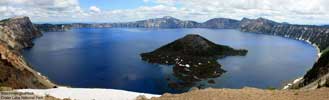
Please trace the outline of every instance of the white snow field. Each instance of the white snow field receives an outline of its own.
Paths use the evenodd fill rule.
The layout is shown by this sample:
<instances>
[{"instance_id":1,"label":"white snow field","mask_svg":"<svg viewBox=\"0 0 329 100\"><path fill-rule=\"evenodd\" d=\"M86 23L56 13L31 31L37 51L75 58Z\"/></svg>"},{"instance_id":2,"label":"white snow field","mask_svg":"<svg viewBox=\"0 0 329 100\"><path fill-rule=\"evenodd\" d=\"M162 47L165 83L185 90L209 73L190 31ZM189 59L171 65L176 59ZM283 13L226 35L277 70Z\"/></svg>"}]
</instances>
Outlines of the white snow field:
<instances>
[{"instance_id":1,"label":"white snow field","mask_svg":"<svg viewBox=\"0 0 329 100\"><path fill-rule=\"evenodd\" d=\"M69 98L73 100L135 100L137 96L143 95L148 98L155 97L159 97L160 95L149 94L143 93L133 92L121 90L109 89L102 89L84 88L76 88L58 87L60 88L46 89L22 89L16 90L14 91L23 92L32 92L37 95L42 96L49 95L60 99Z\"/></svg>"}]
</instances>

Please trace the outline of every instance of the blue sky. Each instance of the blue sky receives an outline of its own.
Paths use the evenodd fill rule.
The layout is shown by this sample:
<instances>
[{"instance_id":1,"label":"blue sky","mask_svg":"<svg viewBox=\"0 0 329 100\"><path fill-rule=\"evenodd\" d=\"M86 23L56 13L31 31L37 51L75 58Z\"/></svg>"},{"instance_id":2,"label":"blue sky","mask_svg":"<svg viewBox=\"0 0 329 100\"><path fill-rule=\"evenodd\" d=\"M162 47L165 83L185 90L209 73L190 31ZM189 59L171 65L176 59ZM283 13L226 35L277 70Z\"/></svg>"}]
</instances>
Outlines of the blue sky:
<instances>
[{"instance_id":1,"label":"blue sky","mask_svg":"<svg viewBox=\"0 0 329 100\"><path fill-rule=\"evenodd\" d=\"M192 20L200 22L203 22L212 18L225 17L223 18L241 19L245 17L250 18L256 18L261 17L266 18L280 22L287 22L295 24L329 24L329 0L311 0L0 0L0 19L18 16L28 16L34 22L42 23L43 22L57 23L84 22L94 22L98 23L105 22L126 22L152 18L156 18L166 16L172 16L184 20Z\"/></svg>"},{"instance_id":2,"label":"blue sky","mask_svg":"<svg viewBox=\"0 0 329 100\"><path fill-rule=\"evenodd\" d=\"M125 9L132 9L137 8L143 6L155 6L156 4L152 2L145 2L142 0L79 0L80 4L83 9L89 9L90 6L96 6L101 9L108 10Z\"/></svg>"}]
</instances>

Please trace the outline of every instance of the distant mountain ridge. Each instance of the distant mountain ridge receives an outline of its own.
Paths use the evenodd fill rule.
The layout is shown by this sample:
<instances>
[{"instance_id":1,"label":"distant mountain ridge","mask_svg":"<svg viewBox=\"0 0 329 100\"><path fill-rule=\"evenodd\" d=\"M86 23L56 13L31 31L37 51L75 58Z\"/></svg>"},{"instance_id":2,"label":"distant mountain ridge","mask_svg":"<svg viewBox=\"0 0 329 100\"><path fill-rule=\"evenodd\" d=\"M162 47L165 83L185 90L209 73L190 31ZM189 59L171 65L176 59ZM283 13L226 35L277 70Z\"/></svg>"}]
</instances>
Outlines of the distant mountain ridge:
<instances>
[{"instance_id":1,"label":"distant mountain ridge","mask_svg":"<svg viewBox=\"0 0 329 100\"><path fill-rule=\"evenodd\" d=\"M230 29L234 29L239 28L240 21L232 19L224 18L215 18L211 19L201 24L201 27L204 28L217 28Z\"/></svg>"},{"instance_id":2,"label":"distant mountain ridge","mask_svg":"<svg viewBox=\"0 0 329 100\"><path fill-rule=\"evenodd\" d=\"M201 23L194 21L186 20L182 20L169 16L164 16L166 17L136 21L132 22L114 23L97 23L93 24L83 23L61 24L51 24L55 26L51 27L50 24L37 24L35 25L41 29L39 30L45 30L56 31L52 29L55 29L62 30L62 28L57 26L61 26L71 28L217 28L226 29L230 28L231 29L235 29L239 27L239 23L240 21L232 19L224 18L215 18L207 21L203 23ZM47 27L44 26L46 25Z\"/></svg>"}]
</instances>

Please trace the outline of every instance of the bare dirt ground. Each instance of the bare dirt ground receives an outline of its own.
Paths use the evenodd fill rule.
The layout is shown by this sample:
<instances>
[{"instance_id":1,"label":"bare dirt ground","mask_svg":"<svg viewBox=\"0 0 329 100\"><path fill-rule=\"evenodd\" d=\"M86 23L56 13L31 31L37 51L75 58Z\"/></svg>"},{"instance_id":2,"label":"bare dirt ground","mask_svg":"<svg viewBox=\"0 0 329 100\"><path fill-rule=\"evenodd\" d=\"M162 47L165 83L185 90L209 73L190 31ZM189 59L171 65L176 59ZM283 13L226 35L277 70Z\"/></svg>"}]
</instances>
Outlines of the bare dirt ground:
<instances>
[{"instance_id":1,"label":"bare dirt ground","mask_svg":"<svg viewBox=\"0 0 329 100\"><path fill-rule=\"evenodd\" d=\"M44 100L72 100L68 98L64 99L59 99L55 97L52 96L48 96L48 95L44 97Z\"/></svg>"},{"instance_id":2,"label":"bare dirt ground","mask_svg":"<svg viewBox=\"0 0 329 100\"><path fill-rule=\"evenodd\" d=\"M181 94L164 94L163 96L156 98L152 98L149 100L329 100L329 88L324 88L312 90L265 90L253 88L233 89L214 89L208 88L210 89L196 90ZM138 100L148 100L141 96L136 99Z\"/></svg>"}]
</instances>

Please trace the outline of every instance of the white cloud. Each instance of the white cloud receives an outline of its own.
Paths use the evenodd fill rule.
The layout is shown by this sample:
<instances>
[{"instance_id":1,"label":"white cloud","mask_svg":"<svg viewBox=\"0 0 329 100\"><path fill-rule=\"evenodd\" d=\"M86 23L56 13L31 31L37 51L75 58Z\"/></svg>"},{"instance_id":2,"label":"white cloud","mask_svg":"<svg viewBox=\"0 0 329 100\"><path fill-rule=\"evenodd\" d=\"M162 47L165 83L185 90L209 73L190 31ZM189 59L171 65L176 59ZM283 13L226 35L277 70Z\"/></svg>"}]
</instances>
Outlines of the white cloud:
<instances>
[{"instance_id":1,"label":"white cloud","mask_svg":"<svg viewBox=\"0 0 329 100\"><path fill-rule=\"evenodd\" d=\"M5 14L0 16L1 19L16 16L30 16L32 20L39 21L54 21L52 22L61 21L68 21L74 19L72 18L77 18L87 14L80 8L79 3L77 0L5 0L1 0L0 3L0 13L4 13ZM57 19L62 19L60 20Z\"/></svg>"},{"instance_id":2,"label":"white cloud","mask_svg":"<svg viewBox=\"0 0 329 100\"><path fill-rule=\"evenodd\" d=\"M152 2L162 4L171 5L176 3L178 1L176 0L142 0L147 3L150 2Z\"/></svg>"},{"instance_id":3,"label":"white cloud","mask_svg":"<svg viewBox=\"0 0 329 100\"><path fill-rule=\"evenodd\" d=\"M316 23L314 24L321 23L329 23L329 5L328 7L329 1L327 0L153 0L149 2L154 2L167 5L168 4L173 5L171 4L179 5L179 7L188 9L192 11L196 14L202 14L206 15L204 19L208 19L212 17L227 17L231 18L240 19L243 17L251 17L249 18L263 17L272 19L280 21L288 21L294 23Z\"/></svg>"},{"instance_id":4,"label":"white cloud","mask_svg":"<svg viewBox=\"0 0 329 100\"><path fill-rule=\"evenodd\" d=\"M149 2L151 0L142 0L145 2Z\"/></svg>"},{"instance_id":5,"label":"white cloud","mask_svg":"<svg viewBox=\"0 0 329 100\"><path fill-rule=\"evenodd\" d=\"M98 7L94 6L92 6L88 9L93 12L100 13L101 11Z\"/></svg>"},{"instance_id":6,"label":"white cloud","mask_svg":"<svg viewBox=\"0 0 329 100\"><path fill-rule=\"evenodd\" d=\"M114 10L105 12L103 13L107 15L107 18L111 18L112 19L108 21L114 22L121 21L121 22L124 21L124 22L131 21L146 19L150 18L154 18L161 17L169 15L173 16L177 16L183 13L185 11L181 9L177 9L176 7L167 6L163 5L156 5L158 6L153 6L151 7L145 6L134 9L124 10Z\"/></svg>"},{"instance_id":7,"label":"white cloud","mask_svg":"<svg viewBox=\"0 0 329 100\"><path fill-rule=\"evenodd\" d=\"M78 0L0 0L0 11L1 15L0 18L4 18L22 15L30 16L33 21L77 21L100 22L136 21L135 20L166 16L171 16L188 20L195 20L200 22L217 17L223 17L236 19L240 19L244 17L252 18L263 17L282 22L284 21L292 23L307 24L329 24L329 2L328 0L252 0L143 0L146 4L151 2L158 5L152 6L142 6L137 8L131 9L101 10L96 5L84 10L80 7Z\"/></svg>"}]
</instances>

